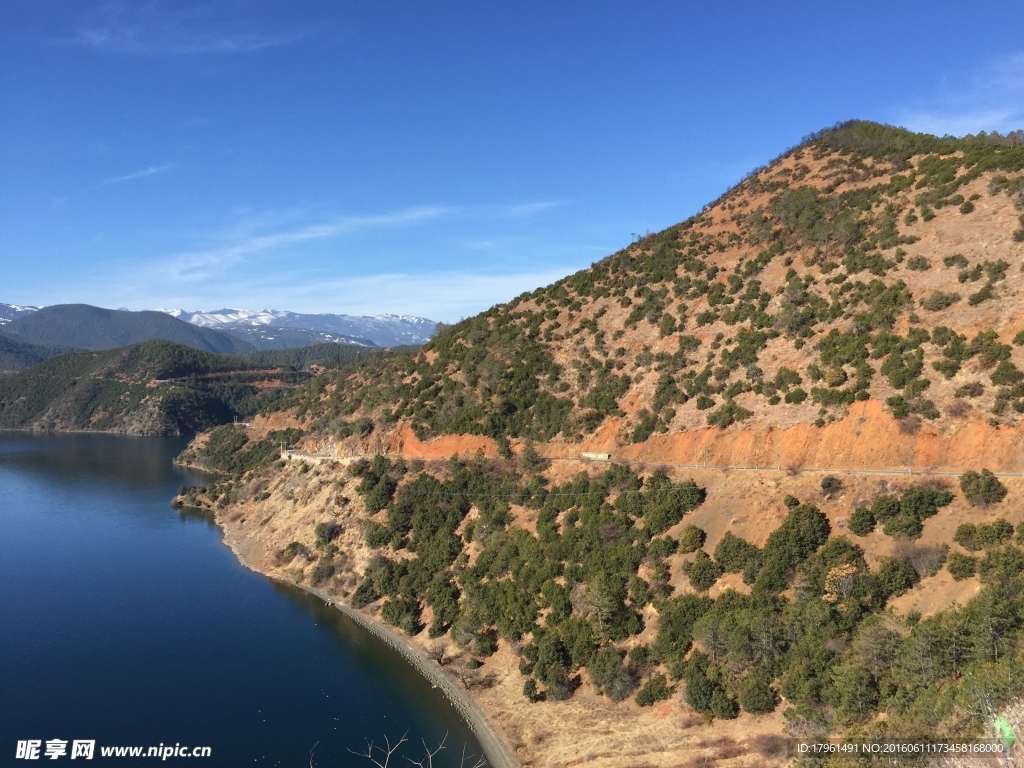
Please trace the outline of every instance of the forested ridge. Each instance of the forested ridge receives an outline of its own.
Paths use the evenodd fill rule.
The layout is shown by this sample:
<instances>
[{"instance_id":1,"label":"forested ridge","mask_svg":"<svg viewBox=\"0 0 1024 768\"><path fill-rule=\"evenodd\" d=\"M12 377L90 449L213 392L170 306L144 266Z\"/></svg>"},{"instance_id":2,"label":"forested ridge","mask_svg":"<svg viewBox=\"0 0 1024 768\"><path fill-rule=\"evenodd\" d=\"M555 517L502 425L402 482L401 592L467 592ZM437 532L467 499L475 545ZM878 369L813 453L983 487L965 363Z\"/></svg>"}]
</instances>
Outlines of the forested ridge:
<instances>
[{"instance_id":1,"label":"forested ridge","mask_svg":"<svg viewBox=\"0 0 1024 768\"><path fill-rule=\"evenodd\" d=\"M289 369L269 370L235 357L204 352L163 340L153 340L116 350L68 353L45 361L19 373L0 379L0 427L52 430L89 430L127 432L137 434L183 434L200 430L254 414L309 376ZM265 386L268 378L274 379L277 385Z\"/></svg>"},{"instance_id":2,"label":"forested ridge","mask_svg":"<svg viewBox=\"0 0 1024 768\"><path fill-rule=\"evenodd\" d=\"M311 377L310 367L333 369L370 356L392 354L388 351L331 343L302 348L251 352L236 356L212 353L158 339L118 349L92 352L45 348L14 342L12 349L35 366L0 380L0 427L51 430L91 430L154 434L189 434L238 419L244 420L272 407ZM0 335L0 348L6 339Z\"/></svg>"}]
</instances>

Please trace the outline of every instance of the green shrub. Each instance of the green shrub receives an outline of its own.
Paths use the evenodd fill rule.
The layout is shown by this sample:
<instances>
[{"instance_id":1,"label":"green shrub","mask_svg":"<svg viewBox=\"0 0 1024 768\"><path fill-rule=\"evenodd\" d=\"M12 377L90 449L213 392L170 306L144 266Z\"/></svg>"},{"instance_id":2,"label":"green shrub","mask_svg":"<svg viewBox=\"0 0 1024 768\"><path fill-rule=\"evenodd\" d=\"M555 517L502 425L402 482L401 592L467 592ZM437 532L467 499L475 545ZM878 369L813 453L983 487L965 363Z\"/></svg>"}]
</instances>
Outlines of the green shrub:
<instances>
[{"instance_id":1,"label":"green shrub","mask_svg":"<svg viewBox=\"0 0 1024 768\"><path fill-rule=\"evenodd\" d=\"M283 561L289 561L300 555L309 558L311 554L310 550L304 545L297 541L293 541L282 549L279 555L279 559Z\"/></svg>"},{"instance_id":2,"label":"green shrub","mask_svg":"<svg viewBox=\"0 0 1024 768\"><path fill-rule=\"evenodd\" d=\"M787 392L784 398L785 402L789 404L799 405L805 401L808 395L807 395L806 391L799 387L795 387L795 388Z\"/></svg>"},{"instance_id":3,"label":"green shrub","mask_svg":"<svg viewBox=\"0 0 1024 768\"><path fill-rule=\"evenodd\" d=\"M947 557L946 567L954 580L959 581L969 578L975 575L977 571L977 559L957 552L951 552Z\"/></svg>"},{"instance_id":4,"label":"green shrub","mask_svg":"<svg viewBox=\"0 0 1024 768\"><path fill-rule=\"evenodd\" d=\"M742 421L753 415L753 412L740 406L731 400L725 403L716 411L708 415L707 420L708 424L712 426L717 426L723 429L738 421Z\"/></svg>"},{"instance_id":5,"label":"green shrub","mask_svg":"<svg viewBox=\"0 0 1024 768\"><path fill-rule=\"evenodd\" d=\"M687 664L684 677L686 685L686 691L685 695L687 703L698 712L708 712L711 708L712 698L716 688L707 676L707 658L703 653L695 652Z\"/></svg>"},{"instance_id":6,"label":"green shrub","mask_svg":"<svg viewBox=\"0 0 1024 768\"><path fill-rule=\"evenodd\" d=\"M342 528L338 523L330 522L326 523L319 523L315 525L314 531L317 547L324 547L340 535Z\"/></svg>"},{"instance_id":7,"label":"green shrub","mask_svg":"<svg viewBox=\"0 0 1024 768\"><path fill-rule=\"evenodd\" d=\"M688 525L680 532L679 539L679 549L683 554L694 552L701 548L704 544L706 540L706 532L702 529L692 525Z\"/></svg>"},{"instance_id":8,"label":"green shrub","mask_svg":"<svg viewBox=\"0 0 1024 768\"><path fill-rule=\"evenodd\" d=\"M524 697L532 703L540 700L537 684L535 679L529 676L524 683L523 692Z\"/></svg>"},{"instance_id":9,"label":"green shrub","mask_svg":"<svg viewBox=\"0 0 1024 768\"><path fill-rule=\"evenodd\" d=\"M967 523L959 525L955 533L954 540L966 549L973 551L980 551L1009 541L1013 534L1014 528L1009 522L1001 518L993 522L978 525Z\"/></svg>"},{"instance_id":10,"label":"green shrub","mask_svg":"<svg viewBox=\"0 0 1024 768\"><path fill-rule=\"evenodd\" d=\"M698 551L695 559L691 562L684 562L682 569L695 589L702 592L708 590L717 580L722 572L720 566L716 563L704 551Z\"/></svg>"},{"instance_id":11,"label":"green shrub","mask_svg":"<svg viewBox=\"0 0 1024 768\"><path fill-rule=\"evenodd\" d=\"M864 507L857 507L851 515L848 521L848 527L851 532L858 536L866 536L874 530L876 525L876 521L875 517L870 510Z\"/></svg>"},{"instance_id":12,"label":"green shrub","mask_svg":"<svg viewBox=\"0 0 1024 768\"><path fill-rule=\"evenodd\" d=\"M652 705L658 701L670 699L673 691L673 690L668 684L667 680L664 675L656 674L646 681L635 696L635 700L638 705L643 707Z\"/></svg>"},{"instance_id":13,"label":"green shrub","mask_svg":"<svg viewBox=\"0 0 1024 768\"><path fill-rule=\"evenodd\" d=\"M715 548L714 559L725 572L736 573L743 571L750 562L759 558L761 552L755 545L727 531Z\"/></svg>"},{"instance_id":14,"label":"green shrub","mask_svg":"<svg viewBox=\"0 0 1024 768\"><path fill-rule=\"evenodd\" d=\"M768 676L754 671L747 675L740 688L739 697L739 703L743 710L751 714L765 714L774 710L778 702L777 696L771 686L771 681Z\"/></svg>"},{"instance_id":15,"label":"green shrub","mask_svg":"<svg viewBox=\"0 0 1024 768\"><path fill-rule=\"evenodd\" d=\"M832 475L827 475L820 481L820 487L827 497L831 497L837 493L842 489L842 483L840 479Z\"/></svg>"},{"instance_id":16,"label":"green shrub","mask_svg":"<svg viewBox=\"0 0 1024 768\"><path fill-rule=\"evenodd\" d=\"M949 307L959 301L961 297L959 293L951 292L935 291L927 297L921 300L921 306L925 309L933 312L940 311Z\"/></svg>"},{"instance_id":17,"label":"green shrub","mask_svg":"<svg viewBox=\"0 0 1024 768\"><path fill-rule=\"evenodd\" d=\"M421 611L419 601L411 598L400 597L387 600L381 605L381 617L388 623L401 629L407 634L411 636L418 634L423 629L420 619Z\"/></svg>"},{"instance_id":18,"label":"green shrub","mask_svg":"<svg viewBox=\"0 0 1024 768\"><path fill-rule=\"evenodd\" d=\"M968 304L973 307L985 301L995 298L995 293L992 287L992 283L990 281L978 291L968 297Z\"/></svg>"},{"instance_id":19,"label":"green shrub","mask_svg":"<svg viewBox=\"0 0 1024 768\"><path fill-rule=\"evenodd\" d=\"M978 573L984 583L1001 582L1005 584L1019 577L1024 570L1024 552L1014 546L1008 545L988 550L978 565Z\"/></svg>"},{"instance_id":20,"label":"green shrub","mask_svg":"<svg viewBox=\"0 0 1024 768\"><path fill-rule=\"evenodd\" d=\"M649 557L656 559L662 559L675 553L680 547L683 536L690 529L701 531L693 526L687 526L683 531L678 542L669 536L662 537L653 539L648 547L647 553ZM703 540L698 545L689 551L694 551L702 546Z\"/></svg>"},{"instance_id":21,"label":"green shrub","mask_svg":"<svg viewBox=\"0 0 1024 768\"><path fill-rule=\"evenodd\" d=\"M883 560L877 575L879 587L884 595L888 597L896 597L905 593L916 584L920 579L918 572L904 557L891 557Z\"/></svg>"},{"instance_id":22,"label":"green shrub","mask_svg":"<svg viewBox=\"0 0 1024 768\"><path fill-rule=\"evenodd\" d=\"M712 695L711 704L711 711L714 716L722 720L735 719L738 715L738 707L735 700L730 697L722 688L716 688Z\"/></svg>"},{"instance_id":23,"label":"green shrub","mask_svg":"<svg viewBox=\"0 0 1024 768\"><path fill-rule=\"evenodd\" d=\"M966 499L974 506L985 506L1003 501L1008 491L991 471L983 468L980 473L972 471L965 472L960 478L960 486Z\"/></svg>"},{"instance_id":24,"label":"green shrub","mask_svg":"<svg viewBox=\"0 0 1024 768\"><path fill-rule=\"evenodd\" d=\"M318 586L334 575L335 567L333 563L330 559L321 559L314 567L310 575L310 581L313 586Z\"/></svg>"}]
</instances>

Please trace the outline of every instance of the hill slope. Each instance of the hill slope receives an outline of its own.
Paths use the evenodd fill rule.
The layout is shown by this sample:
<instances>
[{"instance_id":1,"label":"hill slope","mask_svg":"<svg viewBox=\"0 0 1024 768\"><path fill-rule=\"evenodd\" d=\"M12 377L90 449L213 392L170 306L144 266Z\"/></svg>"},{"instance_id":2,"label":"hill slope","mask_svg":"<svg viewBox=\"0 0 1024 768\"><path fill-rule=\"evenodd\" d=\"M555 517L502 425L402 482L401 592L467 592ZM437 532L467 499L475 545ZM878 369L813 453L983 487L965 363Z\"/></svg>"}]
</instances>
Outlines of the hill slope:
<instances>
[{"instance_id":1,"label":"hill slope","mask_svg":"<svg viewBox=\"0 0 1024 768\"><path fill-rule=\"evenodd\" d=\"M444 330L419 352L372 359L313 378L282 411L255 421L250 440L285 422L306 431L291 462L247 461L247 448L222 428L195 441L185 457L238 472L238 478L186 493L179 502L216 508L230 544L255 568L310 584L403 630L473 692L524 762L675 766L684 752L697 761L758 765L785 761L784 734L807 743L831 734L920 743L982 735L985 713L1024 693L1024 545L1020 447L1024 431L1024 134L941 139L859 121L813 135L682 224L642 239L590 268ZM715 719L713 738L693 724ZM584 451L610 455L610 462L585 460Z\"/></svg>"},{"instance_id":2,"label":"hill slope","mask_svg":"<svg viewBox=\"0 0 1024 768\"><path fill-rule=\"evenodd\" d=\"M834 421L856 400L875 399L898 418L914 415L943 428L964 419L1017 424L1024 405L1018 332L1023 310L1020 265L1024 255L1020 171L1024 149L978 140L953 143L906 134L871 124L858 124L825 134L749 178L701 215L647 238L575 275L444 330L403 367L369 368L340 382L319 412L330 415L331 405L355 398L368 416L386 404L392 417L407 421L420 437L459 433L578 441L611 422L617 443L641 441L649 435L749 420L771 427Z\"/></svg>"},{"instance_id":3,"label":"hill slope","mask_svg":"<svg viewBox=\"0 0 1024 768\"><path fill-rule=\"evenodd\" d=\"M271 335L280 337L283 330L321 334L326 338L305 338L302 343L309 344L319 341L351 341L364 340L373 345L384 347L422 344L429 340L438 325L435 321L412 316L383 314L372 317L331 314L313 314L274 310L258 311L227 308L213 311L188 312L180 309L160 310L198 326L242 332L254 343ZM262 346L259 348L280 348L273 346Z\"/></svg>"},{"instance_id":4,"label":"hill slope","mask_svg":"<svg viewBox=\"0 0 1024 768\"><path fill-rule=\"evenodd\" d=\"M152 340L116 350L71 353L47 360L25 371L0 379L0 428L70 431L91 430L139 434L183 434L252 415L309 376L286 369L274 370L227 356L208 353L162 340Z\"/></svg>"},{"instance_id":5,"label":"hill slope","mask_svg":"<svg viewBox=\"0 0 1024 768\"><path fill-rule=\"evenodd\" d=\"M214 330L198 328L157 311L136 312L105 309L82 304L69 304L45 307L20 317L5 325L4 330L10 335L32 343L94 350L111 349L158 338L209 352L232 354L254 350L253 346L242 340Z\"/></svg>"},{"instance_id":6,"label":"hill slope","mask_svg":"<svg viewBox=\"0 0 1024 768\"><path fill-rule=\"evenodd\" d=\"M56 347L29 343L8 335L0 330L0 376L22 370L50 358L71 351L66 347Z\"/></svg>"}]
</instances>

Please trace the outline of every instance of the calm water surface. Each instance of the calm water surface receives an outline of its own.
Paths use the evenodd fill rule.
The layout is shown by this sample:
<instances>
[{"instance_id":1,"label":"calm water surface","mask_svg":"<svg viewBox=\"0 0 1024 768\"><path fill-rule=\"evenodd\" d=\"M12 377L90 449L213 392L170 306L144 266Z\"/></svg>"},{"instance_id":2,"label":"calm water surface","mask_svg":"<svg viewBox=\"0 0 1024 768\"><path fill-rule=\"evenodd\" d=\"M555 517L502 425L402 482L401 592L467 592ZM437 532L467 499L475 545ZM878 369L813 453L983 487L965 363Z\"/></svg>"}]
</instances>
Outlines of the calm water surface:
<instances>
[{"instance_id":1,"label":"calm water surface","mask_svg":"<svg viewBox=\"0 0 1024 768\"><path fill-rule=\"evenodd\" d=\"M0 766L41 764L14 759L18 739L96 739L97 755L93 761L43 760L46 765L157 765L161 760L100 759L98 746L177 744L212 747L210 759L169 758L165 764L212 766L307 766L312 748L316 767L371 765L347 750L365 748L366 740L408 733L412 742L440 740L446 732L452 748L467 743L479 755L479 746L457 714L406 662L357 625L304 592L271 581L242 567L221 541L220 531L205 519L173 511L168 502L180 485L204 483L202 478L170 465L185 443L178 440L83 435L47 437L0 433Z\"/></svg>"}]
</instances>

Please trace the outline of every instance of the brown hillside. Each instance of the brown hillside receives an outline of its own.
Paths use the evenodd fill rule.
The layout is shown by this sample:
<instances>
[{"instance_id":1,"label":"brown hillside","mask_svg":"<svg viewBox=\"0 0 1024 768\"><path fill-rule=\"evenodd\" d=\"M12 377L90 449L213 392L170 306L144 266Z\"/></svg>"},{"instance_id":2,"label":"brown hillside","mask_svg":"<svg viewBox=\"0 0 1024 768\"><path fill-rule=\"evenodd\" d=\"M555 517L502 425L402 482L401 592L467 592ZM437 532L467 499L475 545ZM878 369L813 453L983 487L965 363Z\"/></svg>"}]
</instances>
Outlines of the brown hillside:
<instances>
[{"instance_id":1,"label":"brown hillside","mask_svg":"<svg viewBox=\"0 0 1024 768\"><path fill-rule=\"evenodd\" d=\"M795 742L846 734L921 741L980 736L986 713L1024 693L1024 553L1024 451L1024 135L939 139L868 123L850 123L811 137L678 226L646 236L591 268L444 330L420 353L371 360L317 377L273 414L255 420L241 449L235 433L213 432L192 447L191 459L234 473L231 480L185 494L181 502L216 508L229 542L256 568L308 585L406 631L413 645L449 661L437 671L459 681L500 729L509 753L524 766L777 765L792 757ZM304 430L296 451L275 462L268 436L289 425Z\"/></svg>"}]
</instances>

